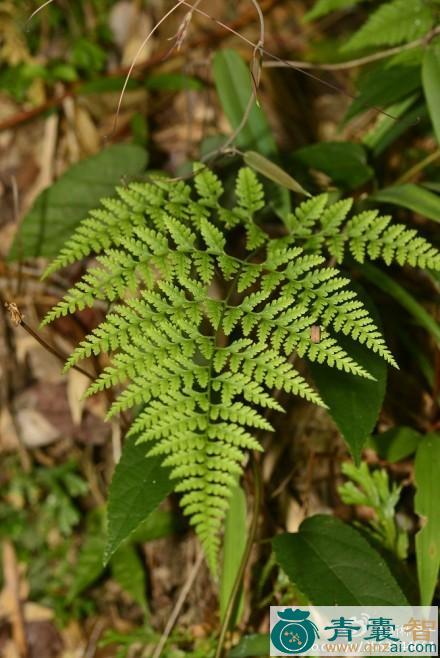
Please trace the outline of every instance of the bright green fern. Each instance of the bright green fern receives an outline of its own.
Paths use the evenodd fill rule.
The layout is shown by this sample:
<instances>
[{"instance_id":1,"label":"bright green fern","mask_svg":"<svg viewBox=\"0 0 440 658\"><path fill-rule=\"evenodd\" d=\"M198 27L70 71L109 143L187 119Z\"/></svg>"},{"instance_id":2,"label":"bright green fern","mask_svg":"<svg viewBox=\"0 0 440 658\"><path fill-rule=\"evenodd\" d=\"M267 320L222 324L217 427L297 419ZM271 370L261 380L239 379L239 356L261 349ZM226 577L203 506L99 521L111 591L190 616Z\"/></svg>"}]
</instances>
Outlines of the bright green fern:
<instances>
[{"instance_id":1,"label":"bright green fern","mask_svg":"<svg viewBox=\"0 0 440 658\"><path fill-rule=\"evenodd\" d=\"M181 503L203 544L209 564L215 570L221 524L228 506L228 498L249 450L261 450L256 433L271 430L266 410L282 408L272 392L279 389L322 405L320 397L293 366L292 354L367 378L371 375L351 358L338 343L338 334L350 335L394 365L394 359L347 277L327 263L329 256L339 263L348 249L358 262L368 257L440 269L440 253L413 232L370 210L347 220L352 201L344 201L328 206L325 194L304 202L287 219L283 237L270 238L257 219L265 204L261 185L250 168L240 169L236 185L236 204L233 208L221 205L223 188L215 174L199 165L192 185L160 178L118 189L119 200L107 200L84 221L49 268L48 274L94 252L97 262L47 316L44 323L92 305L96 299L113 302L105 319L73 352L65 368L85 358L105 352L111 354L111 362L89 388L88 395L116 385L125 385L109 411L109 416L130 408L139 411L129 432L148 444L149 455L161 455L182 495ZM311 337L311 325L321 326L321 339L316 343Z\"/></svg>"}]
</instances>

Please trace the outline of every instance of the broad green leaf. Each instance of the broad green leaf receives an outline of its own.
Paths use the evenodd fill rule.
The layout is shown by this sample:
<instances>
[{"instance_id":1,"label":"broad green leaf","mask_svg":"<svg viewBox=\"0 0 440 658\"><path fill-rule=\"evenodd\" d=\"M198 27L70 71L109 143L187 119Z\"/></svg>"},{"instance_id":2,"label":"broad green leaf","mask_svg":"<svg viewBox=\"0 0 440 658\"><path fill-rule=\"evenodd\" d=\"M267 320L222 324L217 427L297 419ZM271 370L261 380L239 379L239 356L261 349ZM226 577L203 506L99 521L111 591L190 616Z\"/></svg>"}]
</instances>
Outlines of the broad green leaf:
<instances>
[{"instance_id":1,"label":"broad green leaf","mask_svg":"<svg viewBox=\"0 0 440 658\"><path fill-rule=\"evenodd\" d=\"M104 559L106 564L123 541L127 539L159 504L173 490L173 484L169 477L169 470L162 467L160 457L145 457L147 449L142 443L136 446L136 437L130 437L124 447L121 458L117 466L110 486L107 513L107 541Z\"/></svg>"},{"instance_id":2,"label":"broad green leaf","mask_svg":"<svg viewBox=\"0 0 440 658\"><path fill-rule=\"evenodd\" d=\"M440 194L440 182L434 181L423 181L422 186L432 191Z\"/></svg>"},{"instance_id":3,"label":"broad green leaf","mask_svg":"<svg viewBox=\"0 0 440 658\"><path fill-rule=\"evenodd\" d=\"M167 510L156 509L131 533L130 538L131 543L142 543L169 536L183 529L183 523L181 517L174 512Z\"/></svg>"},{"instance_id":4,"label":"broad green leaf","mask_svg":"<svg viewBox=\"0 0 440 658\"><path fill-rule=\"evenodd\" d=\"M417 450L415 462L415 482L416 486L415 511L421 518L422 527L416 536L416 547L417 569L420 591L420 605L430 605L433 597L438 578L440 562L440 480L438 471L440 462L440 433L429 433L422 441Z\"/></svg>"},{"instance_id":5,"label":"broad green leaf","mask_svg":"<svg viewBox=\"0 0 440 658\"><path fill-rule=\"evenodd\" d=\"M55 81L72 82L76 82L78 79L78 74L75 68L68 64L61 63L56 65L52 67L50 71L50 75L51 79Z\"/></svg>"},{"instance_id":6,"label":"broad green leaf","mask_svg":"<svg viewBox=\"0 0 440 658\"><path fill-rule=\"evenodd\" d=\"M435 42L426 48L423 61L422 70L422 79L424 92L435 133L439 146L440 144L440 45Z\"/></svg>"},{"instance_id":7,"label":"broad green leaf","mask_svg":"<svg viewBox=\"0 0 440 658\"><path fill-rule=\"evenodd\" d=\"M403 326L399 321L398 317L394 319L393 327L396 335L406 350L408 354L413 360L413 362L425 379L431 389L434 387L435 373L432 357L429 353L429 344L421 343L419 341L415 341L411 333L411 327L407 325Z\"/></svg>"},{"instance_id":8,"label":"broad green leaf","mask_svg":"<svg viewBox=\"0 0 440 658\"><path fill-rule=\"evenodd\" d=\"M359 77L358 83L358 94L351 104L344 118L344 123L372 107L383 108L403 100L410 95L419 90L421 82L420 65L408 63L396 65L387 67L385 64L381 64Z\"/></svg>"},{"instance_id":9,"label":"broad green leaf","mask_svg":"<svg viewBox=\"0 0 440 658\"><path fill-rule=\"evenodd\" d=\"M364 0L317 0L311 10L306 13L304 17L304 21L311 21L321 17L333 11L348 9L350 9Z\"/></svg>"},{"instance_id":10,"label":"broad green leaf","mask_svg":"<svg viewBox=\"0 0 440 658\"><path fill-rule=\"evenodd\" d=\"M49 257L57 255L69 236L91 209L97 207L102 198L114 195L116 186L123 181L140 174L146 166L147 156L145 150L135 145L120 144L105 149L97 155L86 159L71 167L52 185L40 194L30 210L23 219L8 256L12 260L42 256Z\"/></svg>"},{"instance_id":11,"label":"broad green leaf","mask_svg":"<svg viewBox=\"0 0 440 658\"><path fill-rule=\"evenodd\" d=\"M248 151L244 153L244 160L247 165L279 185L298 193L308 196L310 195L298 182L280 167L260 154L253 151Z\"/></svg>"},{"instance_id":12,"label":"broad green leaf","mask_svg":"<svg viewBox=\"0 0 440 658\"><path fill-rule=\"evenodd\" d=\"M68 601L73 601L79 594L90 586L99 578L103 571L103 557L105 546L105 537L93 534L87 537L80 551L74 571L74 578L68 596Z\"/></svg>"},{"instance_id":13,"label":"broad green leaf","mask_svg":"<svg viewBox=\"0 0 440 658\"><path fill-rule=\"evenodd\" d=\"M440 196L419 185L409 183L400 185L389 187L379 191L368 198L381 202L389 203L404 207L432 220L440 222Z\"/></svg>"},{"instance_id":14,"label":"broad green leaf","mask_svg":"<svg viewBox=\"0 0 440 658\"><path fill-rule=\"evenodd\" d=\"M400 118L393 114L392 108L398 104L392 106L386 111L398 118L397 122L394 118L385 117L385 119L389 119L392 123L388 130L384 130L377 142L377 146L372 147L373 156L377 158L387 148L409 129L418 123L421 130L428 119L428 111L425 103L423 102L418 104ZM401 103L401 105L413 100L413 96L411 96Z\"/></svg>"},{"instance_id":15,"label":"broad green leaf","mask_svg":"<svg viewBox=\"0 0 440 658\"><path fill-rule=\"evenodd\" d=\"M78 37L72 45L69 59L72 65L72 66L87 73L88 76L94 73L101 71L105 66L107 58L107 52L95 42L85 37Z\"/></svg>"},{"instance_id":16,"label":"broad green leaf","mask_svg":"<svg viewBox=\"0 0 440 658\"><path fill-rule=\"evenodd\" d=\"M367 20L342 48L345 53L374 46L391 46L416 39L426 34L432 26L433 15L429 7L422 0L389 0L372 12Z\"/></svg>"},{"instance_id":17,"label":"broad green leaf","mask_svg":"<svg viewBox=\"0 0 440 658\"><path fill-rule=\"evenodd\" d=\"M143 608L145 613L147 610L147 603L145 595L146 585L145 570L135 548L132 544L123 544L116 552L113 556L110 563L111 571L113 577L126 592Z\"/></svg>"},{"instance_id":18,"label":"broad green leaf","mask_svg":"<svg viewBox=\"0 0 440 658\"><path fill-rule=\"evenodd\" d=\"M198 90L203 89L204 86L202 82L198 79L188 75L180 73L161 73L154 75L149 75L145 81L145 85L148 89L157 90L175 91L186 90Z\"/></svg>"},{"instance_id":19,"label":"broad green leaf","mask_svg":"<svg viewBox=\"0 0 440 658\"><path fill-rule=\"evenodd\" d=\"M386 107L386 111L390 116L383 115L378 116L372 127L363 135L362 140L363 144L371 150L374 157L377 157L405 131L418 120L427 116L426 106L424 104L413 107L419 96L415 93L406 98Z\"/></svg>"},{"instance_id":20,"label":"broad green leaf","mask_svg":"<svg viewBox=\"0 0 440 658\"><path fill-rule=\"evenodd\" d=\"M83 83L82 82L78 90L81 95L88 94L114 93L115 92L120 94L124 86L126 78L117 76L113 77L108 77L104 76ZM138 89L142 86L140 81L132 78L127 82L126 91L130 91Z\"/></svg>"},{"instance_id":21,"label":"broad green leaf","mask_svg":"<svg viewBox=\"0 0 440 658\"><path fill-rule=\"evenodd\" d=\"M350 188L354 188L362 185L372 177L374 172L368 164L365 149L359 144L348 142L323 142L301 148L294 153L294 158L309 167L326 173L337 185L341 185Z\"/></svg>"},{"instance_id":22,"label":"broad green leaf","mask_svg":"<svg viewBox=\"0 0 440 658\"><path fill-rule=\"evenodd\" d=\"M245 547L247 534L246 513L246 499L243 489L237 485L233 491L230 500L230 505L225 519L223 549L223 561L221 575L219 595L220 611L220 616L223 621L232 589L238 572ZM239 618L243 603L241 594L237 609L237 613L236 617Z\"/></svg>"},{"instance_id":23,"label":"broad green leaf","mask_svg":"<svg viewBox=\"0 0 440 658\"><path fill-rule=\"evenodd\" d=\"M371 440L371 444L381 458L391 462L396 462L409 456L415 452L422 438L421 434L412 428L404 426L392 428L380 434L373 436Z\"/></svg>"},{"instance_id":24,"label":"broad green leaf","mask_svg":"<svg viewBox=\"0 0 440 658\"><path fill-rule=\"evenodd\" d=\"M270 651L270 643L268 634L255 634L242 637L239 643L227 654L228 658L257 658L261 656L268 656Z\"/></svg>"},{"instance_id":25,"label":"broad green leaf","mask_svg":"<svg viewBox=\"0 0 440 658\"><path fill-rule=\"evenodd\" d=\"M338 341L348 354L374 377L376 381L370 380L337 370L324 364L310 363L309 367L318 390L323 400L328 405L328 410L342 434L356 462L359 463L362 449L375 426L380 412L386 388L387 366L384 360L365 346L347 337L338 334ZM363 289L356 287L358 294L378 326L379 322L377 311Z\"/></svg>"},{"instance_id":26,"label":"broad green leaf","mask_svg":"<svg viewBox=\"0 0 440 658\"><path fill-rule=\"evenodd\" d=\"M316 515L305 520L301 525L298 532L279 535L272 540L277 561L289 578L308 598L313 605L360 605L408 605L407 600L380 554L366 541L358 531L334 517L322 515Z\"/></svg>"},{"instance_id":27,"label":"broad green leaf","mask_svg":"<svg viewBox=\"0 0 440 658\"><path fill-rule=\"evenodd\" d=\"M392 278L377 267L368 263L364 263L360 268L364 276L383 291L390 295L414 317L417 323L429 331L436 339L440 344L440 326L432 316L415 300L413 296L409 293Z\"/></svg>"},{"instance_id":28,"label":"broad green leaf","mask_svg":"<svg viewBox=\"0 0 440 658\"><path fill-rule=\"evenodd\" d=\"M110 560L110 565L113 576L119 583L146 612L147 606L145 595L145 572L134 547L130 542L119 547ZM91 534L86 540L80 550L78 560L75 566L74 579L67 600L72 601L82 592L95 583L104 572L103 557L106 543L104 536Z\"/></svg>"},{"instance_id":29,"label":"broad green leaf","mask_svg":"<svg viewBox=\"0 0 440 658\"><path fill-rule=\"evenodd\" d=\"M233 130L239 126L244 116L249 99L253 92L251 77L249 69L238 53L233 50L226 49L217 51L214 57L213 64L213 73L218 94L224 111ZM268 157L273 156L278 151L267 119L262 109L254 102L246 123L236 138L236 143L240 148L254 150Z\"/></svg>"}]
</instances>

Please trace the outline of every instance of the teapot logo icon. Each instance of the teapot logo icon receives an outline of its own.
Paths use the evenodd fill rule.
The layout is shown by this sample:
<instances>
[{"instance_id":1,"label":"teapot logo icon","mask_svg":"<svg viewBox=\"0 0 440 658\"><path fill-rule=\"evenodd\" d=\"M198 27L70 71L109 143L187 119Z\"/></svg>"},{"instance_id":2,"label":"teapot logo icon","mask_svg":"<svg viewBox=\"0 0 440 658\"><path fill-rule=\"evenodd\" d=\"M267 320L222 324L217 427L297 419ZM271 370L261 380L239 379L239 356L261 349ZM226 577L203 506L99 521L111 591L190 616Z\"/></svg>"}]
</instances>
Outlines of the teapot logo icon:
<instances>
[{"instance_id":1,"label":"teapot logo icon","mask_svg":"<svg viewBox=\"0 0 440 658\"><path fill-rule=\"evenodd\" d=\"M277 613L279 620L272 629L270 636L273 646L284 655L297 655L305 652L313 646L315 639L319 637L317 626L312 620L308 619L310 612L305 611L298 609L287 608Z\"/></svg>"}]
</instances>

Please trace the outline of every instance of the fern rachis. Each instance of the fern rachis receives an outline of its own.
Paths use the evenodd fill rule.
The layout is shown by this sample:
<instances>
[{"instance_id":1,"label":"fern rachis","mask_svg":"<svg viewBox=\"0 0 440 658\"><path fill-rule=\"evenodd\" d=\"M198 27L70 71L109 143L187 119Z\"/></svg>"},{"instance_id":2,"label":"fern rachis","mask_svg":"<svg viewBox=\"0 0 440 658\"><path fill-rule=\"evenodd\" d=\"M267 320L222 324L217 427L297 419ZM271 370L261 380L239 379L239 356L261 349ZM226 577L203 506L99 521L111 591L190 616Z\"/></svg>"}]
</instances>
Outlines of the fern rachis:
<instances>
[{"instance_id":1,"label":"fern rachis","mask_svg":"<svg viewBox=\"0 0 440 658\"><path fill-rule=\"evenodd\" d=\"M181 503L203 544L209 564L215 570L220 530L231 490L241 470L247 450L261 450L255 433L272 429L262 409L282 409L271 392L277 388L322 405L319 396L288 360L292 353L364 377L370 376L337 342L338 333L352 336L393 364L393 358L365 308L337 268L326 266L326 251L341 263L347 248L361 262L366 254L374 258L440 268L440 254L428 243L403 227L389 226L389 219L368 211L346 221L352 203L347 200L328 206L325 194L304 202L287 218L284 238L270 239L253 217L264 206L263 189L250 168L239 171L236 188L237 206L225 209L219 201L224 191L218 178L207 169L197 169L193 186L160 178L149 184L135 183L119 190L119 201L104 202L104 208L91 214L71 238L47 273L95 251L98 262L48 315L45 322L93 304L95 298L115 302L102 323L73 351L66 368L93 354L110 353L112 360L88 390L89 395L114 385L125 384L109 412L109 417L125 409L141 407L129 431L148 444L149 454L161 455L182 495ZM311 341L310 327L320 324L323 335L318 343ZM229 243L230 231L241 232L244 242Z\"/></svg>"}]
</instances>

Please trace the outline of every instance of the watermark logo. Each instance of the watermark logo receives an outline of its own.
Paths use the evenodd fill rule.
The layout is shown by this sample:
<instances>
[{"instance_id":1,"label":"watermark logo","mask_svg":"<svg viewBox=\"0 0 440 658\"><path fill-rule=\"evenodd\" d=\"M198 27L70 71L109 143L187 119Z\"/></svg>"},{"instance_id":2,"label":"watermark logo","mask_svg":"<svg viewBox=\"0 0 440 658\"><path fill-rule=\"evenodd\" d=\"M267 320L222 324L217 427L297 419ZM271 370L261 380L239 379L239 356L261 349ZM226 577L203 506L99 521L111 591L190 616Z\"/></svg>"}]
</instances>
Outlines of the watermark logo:
<instances>
[{"instance_id":1,"label":"watermark logo","mask_svg":"<svg viewBox=\"0 0 440 658\"><path fill-rule=\"evenodd\" d=\"M316 638L319 637L318 630L316 625L310 618L310 612L298 609L287 608L277 612L279 620L271 630L271 642L276 649L282 653L277 655L291 655L302 654L312 647Z\"/></svg>"},{"instance_id":2,"label":"watermark logo","mask_svg":"<svg viewBox=\"0 0 440 658\"><path fill-rule=\"evenodd\" d=\"M438 656L438 608L425 606L371 606L367 607L349 606L314 606L298 608L279 607L271 607L270 616L270 630L271 656L307 655L318 656L374 656L412 656L417 655Z\"/></svg>"}]
</instances>

